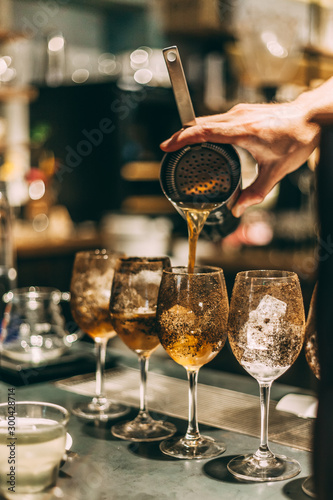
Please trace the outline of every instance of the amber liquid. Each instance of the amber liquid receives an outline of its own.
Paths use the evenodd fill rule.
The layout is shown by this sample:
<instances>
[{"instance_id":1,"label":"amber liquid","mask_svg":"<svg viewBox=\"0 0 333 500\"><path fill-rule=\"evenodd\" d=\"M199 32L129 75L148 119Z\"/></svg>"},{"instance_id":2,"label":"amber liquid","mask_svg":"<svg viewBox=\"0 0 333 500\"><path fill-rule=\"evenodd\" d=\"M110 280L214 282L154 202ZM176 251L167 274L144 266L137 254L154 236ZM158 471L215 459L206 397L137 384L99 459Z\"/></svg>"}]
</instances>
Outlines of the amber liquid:
<instances>
[{"instance_id":1,"label":"amber liquid","mask_svg":"<svg viewBox=\"0 0 333 500\"><path fill-rule=\"evenodd\" d=\"M101 258L94 260L88 258L83 255L75 260L70 287L71 296L70 305L72 314L75 321L82 330L95 340L102 339L109 339L116 336L110 317L109 308L110 295L114 272L114 266L116 262L116 257L114 256L107 259Z\"/></svg>"},{"instance_id":2,"label":"amber liquid","mask_svg":"<svg viewBox=\"0 0 333 500\"><path fill-rule=\"evenodd\" d=\"M108 304L105 305L105 308L101 307L89 308L89 314L86 305L82 304L81 305L75 304L75 298L72 294L72 301L71 308L73 317L78 326L92 338L94 339L99 338L112 338L116 336L113 325L111 321Z\"/></svg>"},{"instance_id":3,"label":"amber liquid","mask_svg":"<svg viewBox=\"0 0 333 500\"><path fill-rule=\"evenodd\" d=\"M312 295L306 326L305 333L305 337L304 348L306 360L310 368L315 376L319 381L320 377L320 368L318 348L317 335L316 312L317 290L317 283Z\"/></svg>"},{"instance_id":4,"label":"amber liquid","mask_svg":"<svg viewBox=\"0 0 333 500\"><path fill-rule=\"evenodd\" d=\"M180 305L176 305L169 309L162 312L159 318L159 334L162 346L174 361L188 369L197 369L211 361L222 348L225 342L227 334L226 327L228 308L227 300L222 298L219 305L213 308L213 311L206 313L202 316Z\"/></svg>"},{"instance_id":5,"label":"amber liquid","mask_svg":"<svg viewBox=\"0 0 333 500\"><path fill-rule=\"evenodd\" d=\"M310 368L317 379L320 379L320 366L318 353L317 334L315 330L313 333L307 333L306 338L304 345L304 348L306 360Z\"/></svg>"},{"instance_id":6,"label":"amber liquid","mask_svg":"<svg viewBox=\"0 0 333 500\"><path fill-rule=\"evenodd\" d=\"M207 219L210 214L218 205L216 204L208 203L199 208L195 208L184 205L180 203L176 205L184 212L186 217L188 229L189 252L188 259L188 273L193 273L196 259L196 252L198 239L201 232Z\"/></svg>"},{"instance_id":7,"label":"amber liquid","mask_svg":"<svg viewBox=\"0 0 333 500\"><path fill-rule=\"evenodd\" d=\"M160 342L156 332L156 311L153 312L140 314L136 313L121 313L111 312L112 323L117 334L128 347L139 355L150 355L158 346Z\"/></svg>"}]
</instances>

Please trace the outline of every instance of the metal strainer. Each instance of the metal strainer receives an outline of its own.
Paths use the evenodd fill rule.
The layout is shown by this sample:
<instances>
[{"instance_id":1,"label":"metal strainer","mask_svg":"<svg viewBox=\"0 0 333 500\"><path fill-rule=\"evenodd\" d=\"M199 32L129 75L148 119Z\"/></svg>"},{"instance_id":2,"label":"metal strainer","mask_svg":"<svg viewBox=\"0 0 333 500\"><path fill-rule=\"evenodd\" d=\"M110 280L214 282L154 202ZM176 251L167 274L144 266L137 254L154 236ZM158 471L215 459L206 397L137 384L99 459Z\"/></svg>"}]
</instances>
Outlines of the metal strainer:
<instances>
[{"instance_id":1,"label":"metal strainer","mask_svg":"<svg viewBox=\"0 0 333 500\"><path fill-rule=\"evenodd\" d=\"M221 146L213 143L203 143L184 147L172 153L169 153L164 157L161 170L161 179L162 185L167 195L173 202L194 203L216 203L221 204L226 202L234 192L239 182L239 175L240 169L238 156L234 149L229 145L225 145Z\"/></svg>"},{"instance_id":2,"label":"metal strainer","mask_svg":"<svg viewBox=\"0 0 333 500\"><path fill-rule=\"evenodd\" d=\"M227 216L233 218L230 211L240 193L241 185L241 169L239 157L234 147L229 144L219 144L206 142L198 144L186 146L174 152L165 154L161 164L160 179L162 189L167 198L179 209L179 205L200 206L205 203L213 203L217 206L207 219L206 224L221 224ZM183 127L188 127L197 123L177 46L162 49L169 74L178 110ZM235 221L231 226L239 224Z\"/></svg>"}]
</instances>

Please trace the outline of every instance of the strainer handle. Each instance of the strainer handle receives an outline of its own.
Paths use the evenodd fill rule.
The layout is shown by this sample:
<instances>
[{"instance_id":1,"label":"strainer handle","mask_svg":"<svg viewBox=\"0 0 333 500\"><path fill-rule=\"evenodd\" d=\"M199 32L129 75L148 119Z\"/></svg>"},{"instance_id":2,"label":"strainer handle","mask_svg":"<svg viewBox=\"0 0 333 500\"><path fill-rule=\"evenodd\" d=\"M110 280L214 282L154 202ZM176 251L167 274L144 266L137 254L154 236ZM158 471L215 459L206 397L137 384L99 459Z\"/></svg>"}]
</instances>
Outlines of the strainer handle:
<instances>
[{"instance_id":1,"label":"strainer handle","mask_svg":"<svg viewBox=\"0 0 333 500\"><path fill-rule=\"evenodd\" d=\"M163 55L166 63L177 106L181 121L183 127L188 127L196 124L196 119L184 72L182 64L177 46L172 46L167 48L163 49Z\"/></svg>"}]
</instances>

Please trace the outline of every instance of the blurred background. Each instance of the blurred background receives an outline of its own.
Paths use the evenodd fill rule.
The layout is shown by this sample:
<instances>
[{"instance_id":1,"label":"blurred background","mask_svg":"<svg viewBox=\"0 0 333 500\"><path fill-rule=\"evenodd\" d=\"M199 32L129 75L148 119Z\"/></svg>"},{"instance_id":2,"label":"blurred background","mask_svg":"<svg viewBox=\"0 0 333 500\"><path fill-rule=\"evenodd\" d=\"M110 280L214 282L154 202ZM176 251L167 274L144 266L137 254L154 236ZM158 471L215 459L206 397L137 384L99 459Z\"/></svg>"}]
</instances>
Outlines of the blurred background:
<instances>
[{"instance_id":1,"label":"blurred background","mask_svg":"<svg viewBox=\"0 0 333 500\"><path fill-rule=\"evenodd\" d=\"M304 90L315 87L333 74L333 0L277 0L273 3L256 0L111 0L0 0L0 180L6 182L9 201L14 215L13 231L18 286L41 285L68 290L74 255L77 250L106 246L133 255L169 254L174 264L187 264L187 226L164 196L159 185L159 171L162 155L159 143L181 127L161 49L176 44L181 55L196 115L224 112L239 102L281 102L293 99ZM306 164L283 180L265 201L245 214L237 231L223 240L213 242L202 234L198 247L198 261L224 268L229 294L236 273L242 269L271 268L294 270L299 274L307 310L315 281L318 257L315 182L314 173L318 151ZM248 185L256 176L256 164L246 151L240 151L243 185ZM331 242L320 242L322 252L332 253Z\"/></svg>"}]
</instances>

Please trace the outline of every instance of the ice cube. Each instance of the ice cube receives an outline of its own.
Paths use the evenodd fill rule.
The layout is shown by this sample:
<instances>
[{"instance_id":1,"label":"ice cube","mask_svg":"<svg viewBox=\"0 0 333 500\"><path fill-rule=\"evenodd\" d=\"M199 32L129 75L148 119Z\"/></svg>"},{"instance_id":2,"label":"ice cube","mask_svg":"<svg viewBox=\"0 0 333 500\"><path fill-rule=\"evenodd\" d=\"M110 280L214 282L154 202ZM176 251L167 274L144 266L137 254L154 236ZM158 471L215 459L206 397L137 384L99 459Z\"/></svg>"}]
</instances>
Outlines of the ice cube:
<instances>
[{"instance_id":1,"label":"ice cube","mask_svg":"<svg viewBox=\"0 0 333 500\"><path fill-rule=\"evenodd\" d=\"M189 356L193 356L197 353L198 337L201 332L195 313L190 309L177 304L168 310L163 312L161 316L161 322L163 330L170 333L171 335L166 334L167 342L172 344L172 351L176 358L186 360Z\"/></svg>"},{"instance_id":2,"label":"ice cube","mask_svg":"<svg viewBox=\"0 0 333 500\"><path fill-rule=\"evenodd\" d=\"M194 330L196 328L197 320L195 313L190 309L177 304L162 313L162 323L167 329L171 328L172 329L177 330L178 334L183 334L185 330L188 331Z\"/></svg>"},{"instance_id":3,"label":"ice cube","mask_svg":"<svg viewBox=\"0 0 333 500\"><path fill-rule=\"evenodd\" d=\"M195 323L197 319L195 313L190 309L184 307L180 305L176 304L167 311L166 314L173 318L176 316L184 322L185 324L190 325L195 325Z\"/></svg>"},{"instance_id":4,"label":"ice cube","mask_svg":"<svg viewBox=\"0 0 333 500\"><path fill-rule=\"evenodd\" d=\"M123 292L117 296L117 300L114 302L113 307L114 310L131 311L139 309L141 307L146 307L146 301L144 297L134 288L128 288L123 290Z\"/></svg>"},{"instance_id":5,"label":"ice cube","mask_svg":"<svg viewBox=\"0 0 333 500\"><path fill-rule=\"evenodd\" d=\"M256 310L259 314L268 318L280 318L285 315L287 307L286 303L274 297L269 295L265 295L261 300Z\"/></svg>"},{"instance_id":6,"label":"ice cube","mask_svg":"<svg viewBox=\"0 0 333 500\"><path fill-rule=\"evenodd\" d=\"M246 336L246 341L248 349L265 350L269 348L269 340L274 334L278 326L279 322L286 312L287 304L284 302L269 295L265 295L261 300L259 304L255 310L250 311L249 315L249 319L244 326L242 330L243 335Z\"/></svg>"},{"instance_id":7,"label":"ice cube","mask_svg":"<svg viewBox=\"0 0 333 500\"><path fill-rule=\"evenodd\" d=\"M246 332L247 338L247 345L248 349L262 350L266 349L265 345L261 342L260 341L260 336L259 336L257 331L253 330L249 327Z\"/></svg>"},{"instance_id":8,"label":"ice cube","mask_svg":"<svg viewBox=\"0 0 333 500\"><path fill-rule=\"evenodd\" d=\"M258 322L261 317L257 310L256 309L251 311L250 310L249 317L249 322Z\"/></svg>"},{"instance_id":9,"label":"ice cube","mask_svg":"<svg viewBox=\"0 0 333 500\"><path fill-rule=\"evenodd\" d=\"M141 271L136 275L134 280L133 281L133 285L135 282L135 285L140 284L142 285L153 284L158 287L159 287L161 280L162 269L161 267L161 272L158 272L150 270L145 270Z\"/></svg>"}]
</instances>

